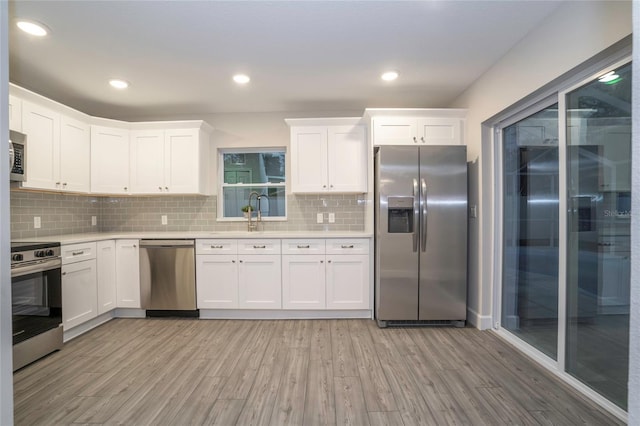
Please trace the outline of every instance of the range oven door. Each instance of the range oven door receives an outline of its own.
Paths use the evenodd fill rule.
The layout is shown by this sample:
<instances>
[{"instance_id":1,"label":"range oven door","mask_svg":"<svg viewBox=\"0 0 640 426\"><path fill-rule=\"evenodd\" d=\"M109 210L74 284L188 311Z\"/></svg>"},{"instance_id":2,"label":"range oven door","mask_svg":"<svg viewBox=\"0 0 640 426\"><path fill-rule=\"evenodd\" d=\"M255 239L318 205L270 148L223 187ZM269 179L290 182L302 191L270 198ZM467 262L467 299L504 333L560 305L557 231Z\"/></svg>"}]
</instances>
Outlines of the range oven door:
<instances>
[{"instance_id":1,"label":"range oven door","mask_svg":"<svg viewBox=\"0 0 640 426\"><path fill-rule=\"evenodd\" d=\"M17 344L52 329L59 327L62 321L61 278L61 259L49 259L45 260L30 262L13 267L11 271L12 301L13 345Z\"/></svg>"}]
</instances>

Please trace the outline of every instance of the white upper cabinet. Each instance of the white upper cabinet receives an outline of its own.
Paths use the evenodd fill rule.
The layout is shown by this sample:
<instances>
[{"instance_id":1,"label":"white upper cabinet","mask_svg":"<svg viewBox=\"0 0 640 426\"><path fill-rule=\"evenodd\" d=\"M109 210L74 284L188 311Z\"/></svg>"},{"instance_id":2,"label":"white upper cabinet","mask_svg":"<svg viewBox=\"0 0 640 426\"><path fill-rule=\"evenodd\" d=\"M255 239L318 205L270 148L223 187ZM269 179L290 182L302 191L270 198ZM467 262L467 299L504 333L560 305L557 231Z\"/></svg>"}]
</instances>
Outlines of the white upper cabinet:
<instances>
[{"instance_id":1,"label":"white upper cabinet","mask_svg":"<svg viewBox=\"0 0 640 426\"><path fill-rule=\"evenodd\" d=\"M131 162L132 192L140 194L207 194L208 152L208 135L197 127L192 128L160 130L135 130L131 132Z\"/></svg>"},{"instance_id":2,"label":"white upper cabinet","mask_svg":"<svg viewBox=\"0 0 640 426\"><path fill-rule=\"evenodd\" d=\"M9 96L8 108L9 112L9 129L19 132L23 132L22 123L22 100L16 96L10 95Z\"/></svg>"},{"instance_id":3,"label":"white upper cabinet","mask_svg":"<svg viewBox=\"0 0 640 426\"><path fill-rule=\"evenodd\" d=\"M27 177L25 181L21 183L21 187L36 189L54 190L58 181L57 171L59 167L60 129L60 114L54 111L23 100L23 131L27 134L26 145L26 167Z\"/></svg>"},{"instance_id":4,"label":"white upper cabinet","mask_svg":"<svg viewBox=\"0 0 640 426\"><path fill-rule=\"evenodd\" d=\"M130 149L129 130L124 129L96 126L91 126L91 192L113 194L127 194L131 192L130 185Z\"/></svg>"},{"instance_id":5,"label":"white upper cabinet","mask_svg":"<svg viewBox=\"0 0 640 426\"><path fill-rule=\"evenodd\" d=\"M389 110L367 109L364 114L372 118L372 137L374 145L464 145L463 130L465 111L452 109L412 109L408 110L398 109Z\"/></svg>"},{"instance_id":6,"label":"white upper cabinet","mask_svg":"<svg viewBox=\"0 0 640 426\"><path fill-rule=\"evenodd\" d=\"M58 168L56 174L59 178L56 181L56 189L65 191L78 192L90 192L90 162L91 158L90 153L90 126L80 121L61 115L61 133Z\"/></svg>"},{"instance_id":7,"label":"white upper cabinet","mask_svg":"<svg viewBox=\"0 0 640 426\"><path fill-rule=\"evenodd\" d=\"M366 193L367 157L367 148L365 128L362 124L353 124L360 120L348 119L318 119L319 123L344 122L345 124L329 124L309 125L314 121L310 119L294 119L285 121L291 126L291 144L290 149L291 157L292 181L291 188L293 193L323 193L327 192L344 193Z\"/></svg>"}]
</instances>

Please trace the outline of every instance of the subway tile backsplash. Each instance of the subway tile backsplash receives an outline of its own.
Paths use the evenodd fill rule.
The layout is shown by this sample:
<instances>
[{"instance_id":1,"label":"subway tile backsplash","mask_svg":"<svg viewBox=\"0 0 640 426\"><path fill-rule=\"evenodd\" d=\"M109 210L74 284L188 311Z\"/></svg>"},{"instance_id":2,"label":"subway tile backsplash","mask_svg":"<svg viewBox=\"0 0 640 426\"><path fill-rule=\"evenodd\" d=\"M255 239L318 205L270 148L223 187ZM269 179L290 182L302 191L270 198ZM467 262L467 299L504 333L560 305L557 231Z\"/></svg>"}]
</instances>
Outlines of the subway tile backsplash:
<instances>
[{"instance_id":1,"label":"subway tile backsplash","mask_svg":"<svg viewBox=\"0 0 640 426\"><path fill-rule=\"evenodd\" d=\"M220 222L216 221L217 209L217 196L109 197L104 198L88 196L11 191L11 239L16 239L63 234L91 232L121 232L206 231L217 232L246 230L246 222ZM263 222L264 231L364 231L364 196L347 194L330 195L320 194L307 195L287 194L287 221ZM34 216L41 217L42 228L34 229ZM324 223L316 224L316 213L323 213ZM335 223L328 223L329 212L335 213ZM161 215L167 215L167 225L161 225ZM91 216L97 216L97 226L91 226Z\"/></svg>"}]
</instances>

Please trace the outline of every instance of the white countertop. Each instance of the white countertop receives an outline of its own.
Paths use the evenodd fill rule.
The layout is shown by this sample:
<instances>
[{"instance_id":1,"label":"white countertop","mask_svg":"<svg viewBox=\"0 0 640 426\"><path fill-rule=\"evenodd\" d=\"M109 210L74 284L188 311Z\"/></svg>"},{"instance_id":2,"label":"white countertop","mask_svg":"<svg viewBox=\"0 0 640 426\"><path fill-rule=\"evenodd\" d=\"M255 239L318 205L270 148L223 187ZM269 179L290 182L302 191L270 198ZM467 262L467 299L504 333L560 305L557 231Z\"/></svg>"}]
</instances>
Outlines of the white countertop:
<instances>
[{"instance_id":1,"label":"white countertop","mask_svg":"<svg viewBox=\"0 0 640 426\"><path fill-rule=\"evenodd\" d=\"M286 239L335 238L372 238L374 234L363 232L350 232L346 231L326 232L300 231L301 232L271 231L235 232L212 232L203 231L199 232L123 232L86 233L76 234L54 235L50 236L19 239L14 241L27 242L59 242L62 244L71 244L95 241L117 239L236 239Z\"/></svg>"}]
</instances>

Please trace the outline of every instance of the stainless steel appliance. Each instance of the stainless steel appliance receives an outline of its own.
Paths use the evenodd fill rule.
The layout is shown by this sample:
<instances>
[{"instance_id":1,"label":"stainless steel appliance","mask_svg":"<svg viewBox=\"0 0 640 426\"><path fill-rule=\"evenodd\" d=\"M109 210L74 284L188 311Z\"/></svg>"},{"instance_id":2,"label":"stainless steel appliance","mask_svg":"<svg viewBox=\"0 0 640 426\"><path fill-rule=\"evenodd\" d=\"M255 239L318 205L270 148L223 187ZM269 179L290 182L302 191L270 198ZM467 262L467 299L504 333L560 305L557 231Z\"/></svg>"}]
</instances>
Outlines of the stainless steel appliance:
<instances>
[{"instance_id":1,"label":"stainless steel appliance","mask_svg":"<svg viewBox=\"0 0 640 426\"><path fill-rule=\"evenodd\" d=\"M26 135L10 130L9 145L10 169L10 181L22 181L26 180Z\"/></svg>"},{"instance_id":2,"label":"stainless steel appliance","mask_svg":"<svg viewBox=\"0 0 640 426\"><path fill-rule=\"evenodd\" d=\"M168 315L199 316L196 304L195 267L195 243L192 239L156 240L148 239L140 241L140 262L141 302L142 308L147 310L147 316L164 316Z\"/></svg>"},{"instance_id":3,"label":"stainless steel appliance","mask_svg":"<svg viewBox=\"0 0 640 426\"><path fill-rule=\"evenodd\" d=\"M54 351L62 348L63 341L61 283L61 268L60 243L20 243L16 242L11 244L11 282L12 304L13 352L13 367L14 371Z\"/></svg>"},{"instance_id":4,"label":"stainless steel appliance","mask_svg":"<svg viewBox=\"0 0 640 426\"><path fill-rule=\"evenodd\" d=\"M466 319L467 267L467 179L466 146L381 146L375 152L375 221L376 227L375 242L376 318L380 327L389 325L452 324L463 327Z\"/></svg>"}]
</instances>

